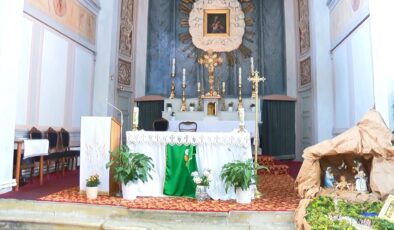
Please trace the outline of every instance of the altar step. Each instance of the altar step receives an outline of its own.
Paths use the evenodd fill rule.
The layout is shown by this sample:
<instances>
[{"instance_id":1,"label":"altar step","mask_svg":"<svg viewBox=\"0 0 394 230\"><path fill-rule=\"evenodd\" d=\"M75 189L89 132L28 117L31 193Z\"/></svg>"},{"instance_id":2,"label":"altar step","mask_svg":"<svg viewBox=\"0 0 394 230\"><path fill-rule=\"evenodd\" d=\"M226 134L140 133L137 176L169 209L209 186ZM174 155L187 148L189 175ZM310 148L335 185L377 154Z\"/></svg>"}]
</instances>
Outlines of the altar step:
<instances>
[{"instance_id":1,"label":"altar step","mask_svg":"<svg viewBox=\"0 0 394 230\"><path fill-rule=\"evenodd\" d=\"M262 169L257 172L258 175L280 175L289 174L289 166L282 164L277 164L274 162L274 158L270 156L266 156L262 155L257 157L257 161L259 165L267 166L270 169L268 170Z\"/></svg>"},{"instance_id":2,"label":"altar step","mask_svg":"<svg viewBox=\"0 0 394 230\"><path fill-rule=\"evenodd\" d=\"M25 201L6 199L0 199L0 229L36 229L45 230L53 229L72 230L76 229L125 230L165 230L170 229L179 230L183 229L194 230L202 229L209 230L223 230L227 229L238 230L290 230L294 229L293 216L295 212L289 211L280 211L276 212L272 211L260 212L253 211L209 212L191 212L156 210L131 210L123 207L113 206L103 206L72 203Z\"/></svg>"}]
</instances>

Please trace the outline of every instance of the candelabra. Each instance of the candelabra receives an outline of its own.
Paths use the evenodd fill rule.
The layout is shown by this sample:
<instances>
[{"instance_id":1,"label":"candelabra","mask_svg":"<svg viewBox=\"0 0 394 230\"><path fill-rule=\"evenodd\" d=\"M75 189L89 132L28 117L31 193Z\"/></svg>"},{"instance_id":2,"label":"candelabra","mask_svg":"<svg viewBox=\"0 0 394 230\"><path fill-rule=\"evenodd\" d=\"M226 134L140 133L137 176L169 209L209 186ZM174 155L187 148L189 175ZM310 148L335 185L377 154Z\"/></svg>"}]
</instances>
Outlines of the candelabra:
<instances>
[{"instance_id":1,"label":"candelabra","mask_svg":"<svg viewBox=\"0 0 394 230\"><path fill-rule=\"evenodd\" d=\"M180 110L181 112L185 112L186 110L186 99L185 94L186 84L184 81L182 84L182 93L181 106Z\"/></svg>"},{"instance_id":2,"label":"candelabra","mask_svg":"<svg viewBox=\"0 0 394 230\"><path fill-rule=\"evenodd\" d=\"M264 76L260 77L258 71L254 71L252 75L248 80L254 85L255 89L256 96L255 97L255 107L256 105L255 114L255 125L254 144L254 154L255 166L255 170L254 172L257 177L257 157L259 134L258 125L259 109L258 90L258 86L260 81L264 82L266 79ZM259 198L262 194L258 191L258 185L257 187L258 182L258 178L256 178L255 198Z\"/></svg>"},{"instance_id":3,"label":"candelabra","mask_svg":"<svg viewBox=\"0 0 394 230\"><path fill-rule=\"evenodd\" d=\"M175 72L173 72L172 74L171 72L171 77L172 81L171 82L171 88L170 92L169 99L174 99L175 95L175 87L174 83L175 79Z\"/></svg>"},{"instance_id":4,"label":"candelabra","mask_svg":"<svg viewBox=\"0 0 394 230\"><path fill-rule=\"evenodd\" d=\"M242 107L243 109L242 94L242 86L240 83L238 86L238 112Z\"/></svg>"},{"instance_id":5,"label":"candelabra","mask_svg":"<svg viewBox=\"0 0 394 230\"><path fill-rule=\"evenodd\" d=\"M199 87L198 87L197 91L198 95L198 100L197 111L202 111L202 107L201 103L202 105L201 91Z\"/></svg>"}]
</instances>

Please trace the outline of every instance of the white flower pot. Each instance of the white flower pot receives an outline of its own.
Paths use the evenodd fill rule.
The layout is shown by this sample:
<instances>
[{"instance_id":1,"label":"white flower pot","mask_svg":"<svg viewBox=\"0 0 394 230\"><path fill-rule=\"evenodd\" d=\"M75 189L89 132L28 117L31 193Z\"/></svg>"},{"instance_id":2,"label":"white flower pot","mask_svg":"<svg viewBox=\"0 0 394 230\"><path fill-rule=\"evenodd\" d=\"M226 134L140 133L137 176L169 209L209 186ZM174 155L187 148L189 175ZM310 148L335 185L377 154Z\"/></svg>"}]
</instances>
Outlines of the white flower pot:
<instances>
[{"instance_id":1,"label":"white flower pot","mask_svg":"<svg viewBox=\"0 0 394 230\"><path fill-rule=\"evenodd\" d=\"M126 184L122 183L122 191L123 199L129 200L133 200L136 199L137 191L137 187L134 182L129 182L125 185Z\"/></svg>"},{"instance_id":2,"label":"white flower pot","mask_svg":"<svg viewBox=\"0 0 394 230\"><path fill-rule=\"evenodd\" d=\"M251 191L249 187L247 190L243 190L240 188L236 188L236 202L242 204L247 204L251 203Z\"/></svg>"},{"instance_id":3,"label":"white flower pot","mask_svg":"<svg viewBox=\"0 0 394 230\"><path fill-rule=\"evenodd\" d=\"M87 199L96 199L97 197L98 191L98 187L86 187L86 193Z\"/></svg>"}]
</instances>

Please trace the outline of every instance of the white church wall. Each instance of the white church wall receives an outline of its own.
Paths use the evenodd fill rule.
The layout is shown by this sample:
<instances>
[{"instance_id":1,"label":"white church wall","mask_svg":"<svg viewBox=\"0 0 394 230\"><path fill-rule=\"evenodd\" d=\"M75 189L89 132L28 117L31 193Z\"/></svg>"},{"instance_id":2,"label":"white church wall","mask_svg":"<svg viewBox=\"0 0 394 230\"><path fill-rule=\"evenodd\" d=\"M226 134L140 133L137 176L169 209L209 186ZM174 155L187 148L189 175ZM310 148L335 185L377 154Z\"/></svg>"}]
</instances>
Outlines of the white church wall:
<instances>
[{"instance_id":1,"label":"white church wall","mask_svg":"<svg viewBox=\"0 0 394 230\"><path fill-rule=\"evenodd\" d=\"M387 125L389 125L392 131L394 129L393 112L394 94L394 67L393 63L394 45L394 32L391 28L394 17L393 11L394 7L394 1L370 1L370 20L371 28L372 58L373 56L374 96L376 109L380 112Z\"/></svg>"},{"instance_id":2,"label":"white church wall","mask_svg":"<svg viewBox=\"0 0 394 230\"><path fill-rule=\"evenodd\" d=\"M333 66L334 92L334 105L335 109L333 133L336 135L355 125L355 124L368 110L374 106L374 96L371 49L370 30L370 23L368 17L368 1L363 1L358 5L352 5L343 1L336 4L331 10L331 39ZM339 15L347 15L342 17Z\"/></svg>"},{"instance_id":3,"label":"white church wall","mask_svg":"<svg viewBox=\"0 0 394 230\"><path fill-rule=\"evenodd\" d=\"M333 94L332 90L333 86L330 53L330 13L325 1L317 0L310 1L311 33L311 46L312 78L314 102L314 112L315 142L319 142L328 139L332 139L333 115Z\"/></svg>"},{"instance_id":4,"label":"white church wall","mask_svg":"<svg viewBox=\"0 0 394 230\"><path fill-rule=\"evenodd\" d=\"M42 130L52 127L56 129L65 128L70 131L75 132L79 132L80 126L80 117L83 115L91 115L94 67L94 52L79 44L63 34L50 28L39 21L27 15L23 18L24 24L23 31L25 35L20 45L25 48L21 54L22 60L20 67L22 71L20 75L18 87L17 116L16 128L18 131L18 135L23 136L32 126L36 126Z\"/></svg>"},{"instance_id":5,"label":"white church wall","mask_svg":"<svg viewBox=\"0 0 394 230\"><path fill-rule=\"evenodd\" d=\"M0 126L1 133L0 144L0 194L11 190L11 186L13 170L14 136L15 130L16 114L17 86L20 69L20 52L23 48L20 45L23 36L22 29L23 24L22 19L22 15L23 1L0 1L0 86L0 109L1 113Z\"/></svg>"}]
</instances>

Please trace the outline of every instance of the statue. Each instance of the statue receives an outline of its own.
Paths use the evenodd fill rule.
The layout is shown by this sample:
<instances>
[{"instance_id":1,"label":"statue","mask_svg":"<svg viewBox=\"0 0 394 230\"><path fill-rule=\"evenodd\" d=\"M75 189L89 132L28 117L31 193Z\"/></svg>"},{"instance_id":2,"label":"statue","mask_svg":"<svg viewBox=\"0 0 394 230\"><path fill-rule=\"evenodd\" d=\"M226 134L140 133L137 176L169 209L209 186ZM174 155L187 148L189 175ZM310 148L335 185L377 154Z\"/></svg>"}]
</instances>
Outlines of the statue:
<instances>
[{"instance_id":1,"label":"statue","mask_svg":"<svg viewBox=\"0 0 394 230\"><path fill-rule=\"evenodd\" d=\"M346 177L342 175L341 177L340 175L340 181L336 186L335 188L338 190L342 191L345 190L352 190L350 184L346 181Z\"/></svg>"},{"instance_id":2,"label":"statue","mask_svg":"<svg viewBox=\"0 0 394 230\"><path fill-rule=\"evenodd\" d=\"M324 183L324 187L327 188L333 188L334 186L334 174L333 176L332 168L331 167L327 167L326 171L325 172Z\"/></svg>"},{"instance_id":3,"label":"statue","mask_svg":"<svg viewBox=\"0 0 394 230\"><path fill-rule=\"evenodd\" d=\"M366 171L361 161L357 159L354 159L355 167L353 167L353 169L356 173L355 177L354 177L356 180L355 185L356 191L365 193L368 192L367 185L367 180Z\"/></svg>"}]
</instances>

